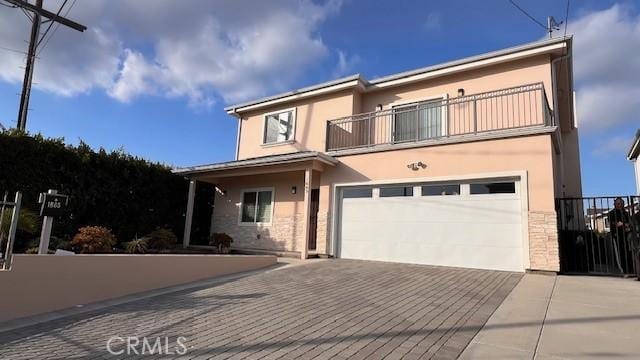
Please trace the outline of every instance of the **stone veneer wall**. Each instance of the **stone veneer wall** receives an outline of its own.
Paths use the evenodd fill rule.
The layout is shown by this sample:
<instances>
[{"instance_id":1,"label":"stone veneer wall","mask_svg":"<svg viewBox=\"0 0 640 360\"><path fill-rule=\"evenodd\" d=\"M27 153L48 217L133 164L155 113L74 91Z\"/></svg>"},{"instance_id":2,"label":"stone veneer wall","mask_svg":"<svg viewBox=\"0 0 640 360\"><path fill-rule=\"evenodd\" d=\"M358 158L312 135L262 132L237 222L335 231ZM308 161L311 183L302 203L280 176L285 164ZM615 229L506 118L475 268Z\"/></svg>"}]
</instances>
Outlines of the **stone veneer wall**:
<instances>
[{"instance_id":1,"label":"stone veneer wall","mask_svg":"<svg viewBox=\"0 0 640 360\"><path fill-rule=\"evenodd\" d=\"M330 222L330 215L326 212L318 212L317 229L316 248L315 252L318 254L328 254L329 246Z\"/></svg>"},{"instance_id":2,"label":"stone veneer wall","mask_svg":"<svg viewBox=\"0 0 640 360\"><path fill-rule=\"evenodd\" d=\"M252 224L239 225L237 216L220 215L213 218L213 232L225 232L233 238L232 247L240 248L269 250L280 251L300 251L300 245L304 238L303 231L302 214L298 214L286 217L274 215L273 223L268 226Z\"/></svg>"},{"instance_id":3,"label":"stone veneer wall","mask_svg":"<svg viewBox=\"0 0 640 360\"><path fill-rule=\"evenodd\" d=\"M535 270L540 270L558 272L560 269L559 248L557 222L557 216L555 212L530 211L528 215L528 220L530 269Z\"/></svg>"}]
</instances>

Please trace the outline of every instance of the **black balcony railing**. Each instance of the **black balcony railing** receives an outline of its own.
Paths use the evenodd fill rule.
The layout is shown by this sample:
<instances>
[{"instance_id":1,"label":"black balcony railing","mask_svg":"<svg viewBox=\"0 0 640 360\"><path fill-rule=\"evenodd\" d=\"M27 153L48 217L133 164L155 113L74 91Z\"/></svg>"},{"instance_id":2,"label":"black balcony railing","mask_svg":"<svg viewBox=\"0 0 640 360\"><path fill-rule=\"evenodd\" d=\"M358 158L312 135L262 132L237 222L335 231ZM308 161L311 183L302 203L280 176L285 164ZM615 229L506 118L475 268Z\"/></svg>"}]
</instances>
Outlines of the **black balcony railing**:
<instances>
[{"instance_id":1,"label":"black balcony railing","mask_svg":"<svg viewBox=\"0 0 640 360\"><path fill-rule=\"evenodd\" d=\"M360 114L327 121L327 151L331 151L394 144L416 142L483 133L538 126L550 126L554 124L553 116L549 107L543 84L537 83L488 92L453 98L431 100L401 105L385 110Z\"/></svg>"}]
</instances>

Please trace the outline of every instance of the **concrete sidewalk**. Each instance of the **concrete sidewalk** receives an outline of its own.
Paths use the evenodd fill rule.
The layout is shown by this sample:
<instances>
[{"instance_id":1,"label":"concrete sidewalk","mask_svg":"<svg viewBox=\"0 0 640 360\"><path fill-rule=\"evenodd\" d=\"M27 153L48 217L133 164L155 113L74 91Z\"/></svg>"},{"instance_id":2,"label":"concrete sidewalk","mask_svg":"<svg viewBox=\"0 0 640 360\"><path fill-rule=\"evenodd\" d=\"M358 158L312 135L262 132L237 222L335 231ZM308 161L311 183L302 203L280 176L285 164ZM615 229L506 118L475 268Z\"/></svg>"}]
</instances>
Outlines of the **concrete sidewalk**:
<instances>
[{"instance_id":1,"label":"concrete sidewalk","mask_svg":"<svg viewBox=\"0 0 640 360\"><path fill-rule=\"evenodd\" d=\"M527 274L492 316L461 355L460 359L640 359L640 282L630 279L576 276L551 276Z\"/></svg>"}]
</instances>

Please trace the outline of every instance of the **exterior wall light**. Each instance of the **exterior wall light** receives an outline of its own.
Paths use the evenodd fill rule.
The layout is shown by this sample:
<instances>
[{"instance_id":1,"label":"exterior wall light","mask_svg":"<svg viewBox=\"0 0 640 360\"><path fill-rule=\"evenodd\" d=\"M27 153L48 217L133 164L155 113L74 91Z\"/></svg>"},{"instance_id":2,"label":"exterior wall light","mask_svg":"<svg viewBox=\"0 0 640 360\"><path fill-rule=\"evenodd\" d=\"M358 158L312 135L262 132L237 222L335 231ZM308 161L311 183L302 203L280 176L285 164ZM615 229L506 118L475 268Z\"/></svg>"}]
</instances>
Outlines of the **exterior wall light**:
<instances>
[{"instance_id":1,"label":"exterior wall light","mask_svg":"<svg viewBox=\"0 0 640 360\"><path fill-rule=\"evenodd\" d=\"M291 194L296 194L297 192L297 188L296 186L292 186L291 189Z\"/></svg>"},{"instance_id":2,"label":"exterior wall light","mask_svg":"<svg viewBox=\"0 0 640 360\"><path fill-rule=\"evenodd\" d=\"M458 96L461 97L465 95L465 90L462 88L460 88L456 91L458 92Z\"/></svg>"},{"instance_id":3,"label":"exterior wall light","mask_svg":"<svg viewBox=\"0 0 640 360\"><path fill-rule=\"evenodd\" d=\"M383 105L381 104L377 104L376 106L376 110L379 111L381 111L383 109Z\"/></svg>"},{"instance_id":4,"label":"exterior wall light","mask_svg":"<svg viewBox=\"0 0 640 360\"><path fill-rule=\"evenodd\" d=\"M420 169L424 169L428 166L426 164L420 161L412 163L411 163L407 165L407 169L408 168L414 171L418 171Z\"/></svg>"}]
</instances>

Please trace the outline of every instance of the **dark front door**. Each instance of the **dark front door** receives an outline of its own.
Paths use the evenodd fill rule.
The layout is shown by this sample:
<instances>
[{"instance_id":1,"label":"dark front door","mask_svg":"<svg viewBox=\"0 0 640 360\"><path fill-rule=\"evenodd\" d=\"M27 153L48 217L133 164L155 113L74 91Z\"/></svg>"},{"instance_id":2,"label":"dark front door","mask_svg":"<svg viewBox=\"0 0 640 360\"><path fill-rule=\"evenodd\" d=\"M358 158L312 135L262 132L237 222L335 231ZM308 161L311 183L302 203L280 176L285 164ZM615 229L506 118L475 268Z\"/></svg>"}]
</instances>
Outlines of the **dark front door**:
<instances>
[{"instance_id":1,"label":"dark front door","mask_svg":"<svg viewBox=\"0 0 640 360\"><path fill-rule=\"evenodd\" d=\"M310 207L309 232L309 237L308 250L316 250L317 230L317 223L319 207L319 189L312 189L310 199L311 200Z\"/></svg>"}]
</instances>

